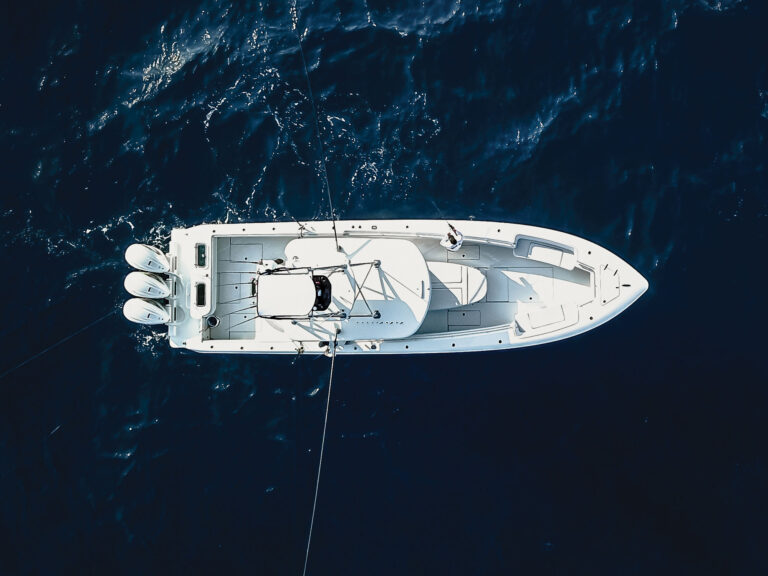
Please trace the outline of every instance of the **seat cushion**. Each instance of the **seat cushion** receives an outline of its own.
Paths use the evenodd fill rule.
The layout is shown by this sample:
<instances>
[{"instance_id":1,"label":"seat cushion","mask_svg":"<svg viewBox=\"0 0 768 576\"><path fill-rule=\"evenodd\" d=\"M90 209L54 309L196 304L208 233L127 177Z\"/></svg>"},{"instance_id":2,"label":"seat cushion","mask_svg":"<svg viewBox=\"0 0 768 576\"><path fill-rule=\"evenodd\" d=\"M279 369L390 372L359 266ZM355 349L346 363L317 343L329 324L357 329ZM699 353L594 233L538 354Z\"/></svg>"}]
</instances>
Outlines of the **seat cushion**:
<instances>
[{"instance_id":1,"label":"seat cushion","mask_svg":"<svg viewBox=\"0 0 768 576\"><path fill-rule=\"evenodd\" d=\"M481 300L485 297L487 289L487 283L485 275L481 270L465 265L443 262L426 262L430 275L431 287L430 310L443 310L471 304Z\"/></svg>"}]
</instances>

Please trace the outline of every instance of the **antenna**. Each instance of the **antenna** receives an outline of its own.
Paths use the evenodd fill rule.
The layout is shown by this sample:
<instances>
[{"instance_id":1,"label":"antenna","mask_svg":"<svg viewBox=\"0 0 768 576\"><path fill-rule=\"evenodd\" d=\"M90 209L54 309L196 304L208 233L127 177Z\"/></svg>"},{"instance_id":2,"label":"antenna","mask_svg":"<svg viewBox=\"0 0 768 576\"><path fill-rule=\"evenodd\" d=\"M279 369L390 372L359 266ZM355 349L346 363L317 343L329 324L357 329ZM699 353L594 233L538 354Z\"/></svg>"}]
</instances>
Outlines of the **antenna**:
<instances>
[{"instance_id":1,"label":"antenna","mask_svg":"<svg viewBox=\"0 0 768 576\"><path fill-rule=\"evenodd\" d=\"M322 143L317 113L309 74L301 41L301 35L298 28L299 20L299 14L296 0L293 1L292 17L292 26L295 31L304 72L307 83L309 98L311 103L318 146L323 179L328 198L332 221L332 225L337 251L342 251L339 246L336 225L335 212L328 178L324 152L324 148Z\"/></svg>"}]
</instances>

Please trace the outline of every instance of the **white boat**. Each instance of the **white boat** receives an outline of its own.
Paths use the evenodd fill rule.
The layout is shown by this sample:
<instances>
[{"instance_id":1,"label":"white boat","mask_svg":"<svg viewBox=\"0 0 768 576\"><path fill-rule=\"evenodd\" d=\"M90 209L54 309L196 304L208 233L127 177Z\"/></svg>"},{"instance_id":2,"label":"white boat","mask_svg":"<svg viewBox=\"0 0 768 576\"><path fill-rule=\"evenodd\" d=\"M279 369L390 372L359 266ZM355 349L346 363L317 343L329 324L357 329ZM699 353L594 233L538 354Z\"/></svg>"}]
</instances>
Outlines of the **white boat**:
<instances>
[{"instance_id":1,"label":"white boat","mask_svg":"<svg viewBox=\"0 0 768 576\"><path fill-rule=\"evenodd\" d=\"M208 353L271 354L328 353L332 345L336 354L414 354L497 350L542 344L581 334L613 318L637 300L649 287L644 277L613 253L591 242L563 232L520 224L479 221L450 221L464 236L460 249L450 252L439 243L449 229L445 220L345 220L333 221L230 224L213 224L173 230L167 252L143 245L131 245L125 257L139 272L132 272L125 288L138 297L128 301L123 311L131 321L147 324L167 324L170 346Z\"/></svg>"}]
</instances>

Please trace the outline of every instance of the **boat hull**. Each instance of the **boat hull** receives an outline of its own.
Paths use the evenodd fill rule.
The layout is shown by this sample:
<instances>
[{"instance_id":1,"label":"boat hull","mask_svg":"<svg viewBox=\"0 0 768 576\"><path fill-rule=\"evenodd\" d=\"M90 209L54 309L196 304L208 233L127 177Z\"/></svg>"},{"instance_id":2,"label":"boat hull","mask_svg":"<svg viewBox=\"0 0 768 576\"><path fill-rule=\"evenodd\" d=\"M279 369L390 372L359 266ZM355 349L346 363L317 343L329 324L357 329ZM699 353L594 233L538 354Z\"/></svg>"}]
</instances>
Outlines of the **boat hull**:
<instances>
[{"instance_id":1,"label":"boat hull","mask_svg":"<svg viewBox=\"0 0 768 576\"><path fill-rule=\"evenodd\" d=\"M298 238L333 239L333 224L328 221L299 224L294 222L204 225L173 231L168 253L173 281L169 310L169 338L171 346L207 353L293 354L299 353L326 353L336 331L336 354L420 354L483 351L526 347L569 338L595 328L623 312L649 288L646 279L622 259L597 244L563 232L520 224L479 221L450 221L465 236L461 249L450 253L438 243L449 228L444 220L352 220L335 222L340 246L359 244L361 239L405 239L416 247L431 270L431 305L418 331L406 337L388 337L385 329L377 330L375 338L360 338L360 331L346 330L345 319L312 321L301 338L277 321L258 317L250 306L249 279L258 261L284 260L287 244ZM393 318L381 317L367 322L391 322ZM482 293L467 293L482 283ZM211 316L216 318L216 326L209 326ZM486 282L476 280L481 273Z\"/></svg>"}]
</instances>

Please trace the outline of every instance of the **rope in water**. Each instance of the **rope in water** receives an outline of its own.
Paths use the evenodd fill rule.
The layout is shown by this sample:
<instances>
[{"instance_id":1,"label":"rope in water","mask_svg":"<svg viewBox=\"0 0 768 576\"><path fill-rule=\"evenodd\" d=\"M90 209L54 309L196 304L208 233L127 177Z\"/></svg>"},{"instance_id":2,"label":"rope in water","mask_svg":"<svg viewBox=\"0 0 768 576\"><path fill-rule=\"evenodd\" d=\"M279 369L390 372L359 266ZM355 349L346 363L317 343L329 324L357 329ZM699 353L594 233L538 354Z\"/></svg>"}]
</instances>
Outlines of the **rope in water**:
<instances>
[{"instance_id":1,"label":"rope in water","mask_svg":"<svg viewBox=\"0 0 768 576\"><path fill-rule=\"evenodd\" d=\"M327 173L327 169L317 113L310 79L301 40L301 35L298 28L299 20L299 14L296 0L294 0L292 14L292 23L296 36L304 72L307 83L309 97L312 109L315 129L320 157L320 162L322 169L322 174L325 187L327 194L332 220L332 225L337 251L340 251L337 234L335 212Z\"/></svg>"},{"instance_id":2,"label":"rope in water","mask_svg":"<svg viewBox=\"0 0 768 576\"><path fill-rule=\"evenodd\" d=\"M323 429L320 454L319 458L311 519L306 549L305 558L302 576L306 576L313 528L319 489L322 466L329 410L336 352L336 340L328 345L331 346L331 366Z\"/></svg>"},{"instance_id":3,"label":"rope in water","mask_svg":"<svg viewBox=\"0 0 768 576\"><path fill-rule=\"evenodd\" d=\"M337 251L340 251L337 233L335 211L328 176L318 117L309 74L301 40L301 34L299 30L299 14L296 0L294 0L292 10L292 24L295 31L304 73L307 83L308 93L312 109L315 130L320 158L321 171L331 213L333 233ZM311 517L302 575L306 576L317 504L326 436L336 352L336 340L329 344L331 355L331 365L321 444ZM304 227L300 225L300 230Z\"/></svg>"},{"instance_id":4,"label":"rope in water","mask_svg":"<svg viewBox=\"0 0 768 576\"><path fill-rule=\"evenodd\" d=\"M20 363L0 374L0 379L2 379L19 369L35 360L46 353L66 342L106 319L116 313L117 309L112 311L104 315L81 328L55 343L49 346Z\"/></svg>"}]
</instances>

